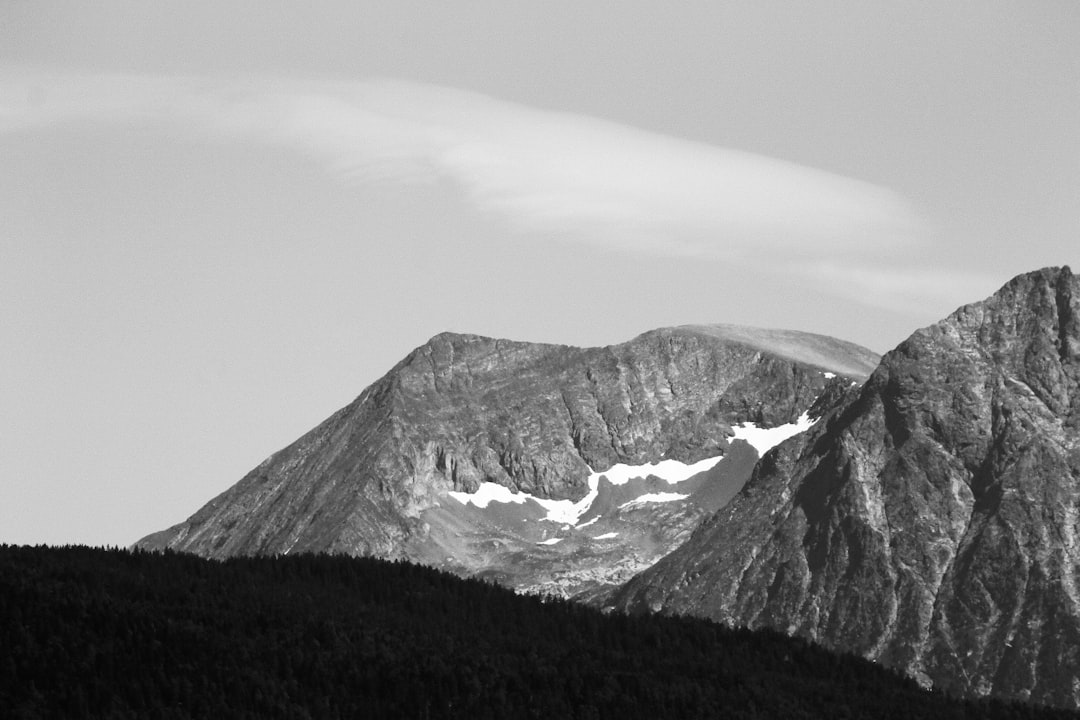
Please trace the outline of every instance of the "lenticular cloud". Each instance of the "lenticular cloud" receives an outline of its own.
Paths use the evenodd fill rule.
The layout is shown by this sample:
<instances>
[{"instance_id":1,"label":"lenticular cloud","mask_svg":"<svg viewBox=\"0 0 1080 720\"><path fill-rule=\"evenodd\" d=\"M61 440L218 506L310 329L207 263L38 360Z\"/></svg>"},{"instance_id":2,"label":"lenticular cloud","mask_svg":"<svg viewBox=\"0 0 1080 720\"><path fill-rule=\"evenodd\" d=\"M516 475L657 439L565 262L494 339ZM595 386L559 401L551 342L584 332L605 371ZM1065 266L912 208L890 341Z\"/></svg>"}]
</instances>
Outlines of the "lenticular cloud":
<instances>
[{"instance_id":1,"label":"lenticular cloud","mask_svg":"<svg viewBox=\"0 0 1080 720\"><path fill-rule=\"evenodd\" d=\"M342 181L364 183L448 181L478 210L496 214L517 230L667 255L720 256L729 258L770 248L857 249L869 237L911 239L921 234L922 223L901 196L878 186L772 158L661 135L586 116L540 110L450 88L386 81L331 83L267 79L159 78L144 76L29 75L0 78L5 103L0 106L0 131L62 122L156 123L182 133L198 133L216 141L261 143L313 157Z\"/></svg>"}]
</instances>

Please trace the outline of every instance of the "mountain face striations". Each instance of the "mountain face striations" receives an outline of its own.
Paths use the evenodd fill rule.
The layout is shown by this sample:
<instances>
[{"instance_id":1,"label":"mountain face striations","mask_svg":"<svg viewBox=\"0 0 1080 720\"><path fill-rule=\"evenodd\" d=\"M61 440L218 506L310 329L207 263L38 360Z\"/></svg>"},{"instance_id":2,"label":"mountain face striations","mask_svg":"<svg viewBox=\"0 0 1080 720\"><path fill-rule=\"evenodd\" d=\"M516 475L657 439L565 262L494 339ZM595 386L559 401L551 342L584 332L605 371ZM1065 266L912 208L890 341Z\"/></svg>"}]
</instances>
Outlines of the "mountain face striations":
<instances>
[{"instance_id":1,"label":"mountain face striations","mask_svg":"<svg viewBox=\"0 0 1080 720\"><path fill-rule=\"evenodd\" d=\"M807 432L780 445L760 461L740 494L698 528L684 545L622 588L612 603L625 610L694 614L740 625L777 628L858 653L914 675L926 684L960 693L1021 698L1066 707L1080 707L1080 307L1080 278L1063 267L1018 276L988 300L963 307L944 320L916 333L886 356L868 380Z\"/></svg>"},{"instance_id":2,"label":"mountain face striations","mask_svg":"<svg viewBox=\"0 0 1080 720\"><path fill-rule=\"evenodd\" d=\"M480 573L514 587L570 594L629 578L681 542L699 521L722 505L745 481L758 455L748 444L734 440L742 427L781 428L823 413L856 380L864 380L879 358L863 348L822 336L724 326L689 326L649 332L621 345L588 349L514 342L461 334L441 334L416 350L351 403L285 449L277 452L182 524L140 540L139 547L177 549L211 557L299 552L334 552L415 560L471 574ZM678 467L693 476L671 478L660 468Z\"/></svg>"}]
</instances>

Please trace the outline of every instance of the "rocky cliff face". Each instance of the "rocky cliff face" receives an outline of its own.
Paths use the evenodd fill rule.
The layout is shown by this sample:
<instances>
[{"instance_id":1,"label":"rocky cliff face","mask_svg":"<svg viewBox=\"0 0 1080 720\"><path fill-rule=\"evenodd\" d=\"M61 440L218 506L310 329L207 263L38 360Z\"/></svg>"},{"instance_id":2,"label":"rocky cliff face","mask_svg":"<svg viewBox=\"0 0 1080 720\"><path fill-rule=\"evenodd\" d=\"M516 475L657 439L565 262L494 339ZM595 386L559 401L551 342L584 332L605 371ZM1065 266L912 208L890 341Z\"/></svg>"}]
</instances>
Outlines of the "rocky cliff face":
<instances>
[{"instance_id":1,"label":"rocky cliff face","mask_svg":"<svg viewBox=\"0 0 1080 720\"><path fill-rule=\"evenodd\" d=\"M179 549L213 557L247 554L323 551L401 557L456 566L477 573L495 564L528 566L557 523L537 527L539 505L523 505L521 517L494 516L448 498L448 492L473 493L490 483L536 499L578 501L590 492L589 473L620 463L639 465L666 459L689 463L727 453L733 423L750 422L768 427L792 422L816 404L825 408L855 379L863 380L878 358L863 348L822 336L721 326L703 326L656 330L617 346L587 349L443 333L416 350L350 404L287 448L275 454L185 522L139 541L139 547ZM703 516L697 507L665 508L670 524L651 533L649 562L679 539ZM628 561L619 543L605 542L592 556L607 555L606 566ZM530 579L510 572L514 585L533 587ZM633 509L624 496L617 509L629 516ZM697 487L680 495L717 496ZM641 557L624 567L640 570Z\"/></svg>"},{"instance_id":2,"label":"rocky cliff face","mask_svg":"<svg viewBox=\"0 0 1080 720\"><path fill-rule=\"evenodd\" d=\"M739 625L775 627L876 659L942 689L971 694L993 694L1073 707L1080 706L1080 422L1080 279L1063 267L1019 276L986 301L962 307L942 322L919 331L886 356L865 385L803 435L793 438L765 456L738 497L703 524L683 546L624 587L613 602L622 609L696 614Z\"/></svg>"}]
</instances>

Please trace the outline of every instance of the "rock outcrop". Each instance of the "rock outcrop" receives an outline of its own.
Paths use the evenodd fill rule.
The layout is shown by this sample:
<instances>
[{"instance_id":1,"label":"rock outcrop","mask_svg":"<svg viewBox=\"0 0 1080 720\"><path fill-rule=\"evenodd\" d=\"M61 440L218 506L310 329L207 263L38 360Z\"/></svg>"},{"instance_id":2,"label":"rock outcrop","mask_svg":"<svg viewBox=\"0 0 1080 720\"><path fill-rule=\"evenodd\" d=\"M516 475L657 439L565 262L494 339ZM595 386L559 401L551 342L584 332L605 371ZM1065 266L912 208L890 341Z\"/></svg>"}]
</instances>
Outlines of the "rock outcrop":
<instances>
[{"instance_id":1,"label":"rock outcrop","mask_svg":"<svg viewBox=\"0 0 1080 720\"><path fill-rule=\"evenodd\" d=\"M1063 267L1017 276L988 300L963 307L941 322L917 332L885 357L867 382L807 432L775 448L760 461L739 496L700 526L683 546L623 587L611 603L625 610L699 615L738 625L777 628L877 660L950 692L1018 698L1067 707L1080 707L1080 333L1080 278Z\"/></svg>"},{"instance_id":2,"label":"rock outcrop","mask_svg":"<svg viewBox=\"0 0 1080 720\"><path fill-rule=\"evenodd\" d=\"M826 408L854 381L864 379L879 358L863 348L823 336L722 326L696 326L652 331L621 345L590 349L514 342L468 335L442 334L414 351L349 405L265 462L182 524L140 540L139 547L178 549L212 557L314 551L399 557L456 566L475 573L500 561L524 568L520 552L549 536L524 521L533 517L512 518L522 530L507 530L508 518L483 528L475 509L448 498L449 491L472 493L488 482L543 500L578 500L587 495L591 469L603 470L616 463L641 464L667 459L691 463L727 452L733 424L751 422L767 427L791 423L813 407ZM700 511L668 508L665 514L676 524L656 533L667 541L650 545L658 553L669 549L703 517ZM626 552L609 553L618 543L606 542L600 550L614 565L639 571L641 558L627 565ZM534 587L529 578L511 573L515 586ZM476 539L467 547L457 540L466 536Z\"/></svg>"}]
</instances>

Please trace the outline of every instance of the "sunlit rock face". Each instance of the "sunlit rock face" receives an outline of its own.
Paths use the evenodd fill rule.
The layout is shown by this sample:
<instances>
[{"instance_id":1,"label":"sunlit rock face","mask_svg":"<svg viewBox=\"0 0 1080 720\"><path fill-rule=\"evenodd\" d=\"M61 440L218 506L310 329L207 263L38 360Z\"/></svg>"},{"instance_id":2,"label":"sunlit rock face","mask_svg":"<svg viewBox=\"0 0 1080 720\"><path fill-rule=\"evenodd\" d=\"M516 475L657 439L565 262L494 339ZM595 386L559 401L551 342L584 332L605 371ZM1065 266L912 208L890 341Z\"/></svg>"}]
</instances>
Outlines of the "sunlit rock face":
<instances>
[{"instance_id":1,"label":"sunlit rock face","mask_svg":"<svg viewBox=\"0 0 1080 720\"><path fill-rule=\"evenodd\" d=\"M739 495L702 525L682 547L625 586L611 603L628 610L696 614L750 627L771 626L873 658L914 675L924 683L956 692L1000 695L1071 707L1080 706L1080 544L1080 279L1067 268L1047 269L1017 277L988 300L963 307L941 322L917 332L885 357L866 383L810 429L767 454Z\"/></svg>"},{"instance_id":2,"label":"sunlit rock face","mask_svg":"<svg viewBox=\"0 0 1080 720\"><path fill-rule=\"evenodd\" d=\"M758 453L744 442L731 442L736 428L778 428L819 416L853 384L864 380L879 358L861 347L817 335L726 326L697 326L651 331L621 345L590 349L507 341L469 335L442 334L415 350L347 407L266 461L183 523L139 541L141 547L178 549L212 557L322 551L406 558L494 578L514 587L571 594L628 578L676 546L704 516L720 507L745 481ZM661 462L689 465L711 458L716 463L674 482ZM597 474L619 464L635 467L656 464L621 482ZM575 516L551 515L550 503L576 504L591 497ZM466 496L485 492L497 501L471 504Z\"/></svg>"}]
</instances>

